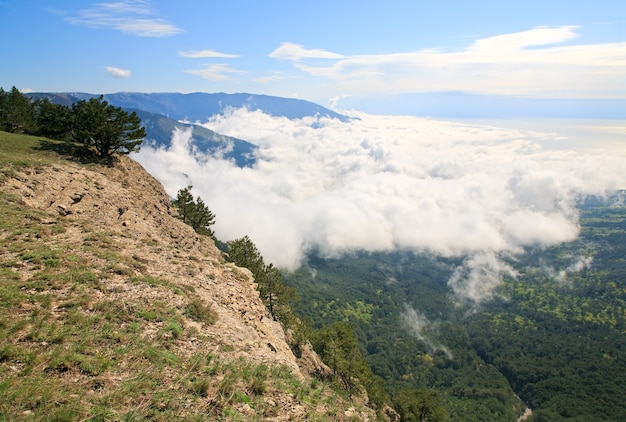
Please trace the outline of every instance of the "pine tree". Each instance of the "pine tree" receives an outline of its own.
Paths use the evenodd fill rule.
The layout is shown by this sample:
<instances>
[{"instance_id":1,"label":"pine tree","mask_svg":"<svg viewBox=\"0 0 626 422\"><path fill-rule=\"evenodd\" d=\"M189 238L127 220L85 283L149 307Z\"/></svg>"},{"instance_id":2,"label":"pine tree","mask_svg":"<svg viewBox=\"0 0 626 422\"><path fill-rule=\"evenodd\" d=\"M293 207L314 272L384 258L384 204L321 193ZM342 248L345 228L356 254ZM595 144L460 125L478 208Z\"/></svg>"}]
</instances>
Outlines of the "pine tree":
<instances>
[{"instance_id":1,"label":"pine tree","mask_svg":"<svg viewBox=\"0 0 626 422\"><path fill-rule=\"evenodd\" d=\"M14 86L10 92L1 91L2 97L0 104L0 113L2 130L13 133L20 133L31 134L36 133L37 130L34 118L33 107L29 99L24 95Z\"/></svg>"},{"instance_id":2,"label":"pine tree","mask_svg":"<svg viewBox=\"0 0 626 422\"><path fill-rule=\"evenodd\" d=\"M256 282L260 297L263 302L274 319L280 321L284 327L290 327L295 325L297 319L292 308L292 303L298 301L297 293L295 289L286 285L282 275L278 269L272 264L266 265L261 254L248 236L244 236L243 238L228 242L228 251L230 260L238 266L248 268L251 272Z\"/></svg>"},{"instance_id":3,"label":"pine tree","mask_svg":"<svg viewBox=\"0 0 626 422\"><path fill-rule=\"evenodd\" d=\"M7 131L8 125L7 127L8 119L8 112L9 94L0 86L0 130Z\"/></svg>"},{"instance_id":4,"label":"pine tree","mask_svg":"<svg viewBox=\"0 0 626 422\"><path fill-rule=\"evenodd\" d=\"M72 112L69 107L59 104L52 103L47 97L34 102L36 123L39 129L38 134L49 138L58 139L64 139L69 136L72 126Z\"/></svg>"},{"instance_id":5,"label":"pine tree","mask_svg":"<svg viewBox=\"0 0 626 422\"><path fill-rule=\"evenodd\" d=\"M203 200L198 196L195 202L193 196L191 193L192 186L189 186L178 191L177 196L172 202L177 209L182 220L200 234L213 237L214 233L209 227L214 224L215 217L214 215L205 204Z\"/></svg>"},{"instance_id":6,"label":"pine tree","mask_svg":"<svg viewBox=\"0 0 626 422\"><path fill-rule=\"evenodd\" d=\"M364 386L372 382L373 376L371 369L361 352L356 334L352 325L345 322L334 322L332 325L324 327L315 333L313 337L313 345L315 350L327 365L332 369L336 380L340 382L348 393L351 395L357 392L360 386Z\"/></svg>"},{"instance_id":7,"label":"pine tree","mask_svg":"<svg viewBox=\"0 0 626 422\"><path fill-rule=\"evenodd\" d=\"M72 106L73 120L72 136L74 140L96 150L98 156L103 159L110 158L113 153L126 154L138 151L143 139L146 135L145 128L141 126L141 120L135 112L129 113L120 108L110 105L102 97L79 101Z\"/></svg>"},{"instance_id":8,"label":"pine tree","mask_svg":"<svg viewBox=\"0 0 626 422\"><path fill-rule=\"evenodd\" d=\"M242 238L228 242L228 249L229 259L238 266L249 269L257 282L259 282L265 266L262 256L254 244L247 235Z\"/></svg>"},{"instance_id":9,"label":"pine tree","mask_svg":"<svg viewBox=\"0 0 626 422\"><path fill-rule=\"evenodd\" d=\"M431 390L423 388L416 388L412 389L403 389L398 392L394 398L394 407L400 414L403 421L412 421L419 422L423 421L446 422L450 420L439 394L436 390Z\"/></svg>"},{"instance_id":10,"label":"pine tree","mask_svg":"<svg viewBox=\"0 0 626 422\"><path fill-rule=\"evenodd\" d=\"M259 290L261 298L267 305L269 311L274 319L279 321L286 327L292 326L295 322L296 318L292 309L292 303L298 300L297 294L295 288L287 286L284 281L283 277L279 270L271 264L264 267L263 276L259 284Z\"/></svg>"}]
</instances>

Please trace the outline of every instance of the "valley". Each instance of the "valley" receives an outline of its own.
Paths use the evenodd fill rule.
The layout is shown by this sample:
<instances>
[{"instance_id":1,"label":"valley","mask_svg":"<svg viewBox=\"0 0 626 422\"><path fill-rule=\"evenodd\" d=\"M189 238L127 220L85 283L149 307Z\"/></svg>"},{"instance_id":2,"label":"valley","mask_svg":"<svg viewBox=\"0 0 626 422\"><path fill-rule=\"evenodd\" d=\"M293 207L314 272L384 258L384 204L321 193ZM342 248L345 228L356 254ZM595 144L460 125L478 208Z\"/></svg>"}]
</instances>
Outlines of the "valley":
<instances>
[{"instance_id":1,"label":"valley","mask_svg":"<svg viewBox=\"0 0 626 422\"><path fill-rule=\"evenodd\" d=\"M351 323L374 373L382 377L390 391L419 387L438 391L452 420L516 420L527 404L534 411L530 420L622 420L626 415L620 392L626 384L626 315L626 212L622 193L605 201L596 199L581 204L581 237L575 241L547 248L529 249L525 255L510 258L509 263L518 273L517 278L505 277L493 299L479 304L458 300L447 284L460 260L448 259L409 252L379 253L356 253L337 259L326 259L311 255L306 266L286 277L302 298L298 312L318 327L339 320ZM587 265L576 267L583 257Z\"/></svg>"}]
</instances>

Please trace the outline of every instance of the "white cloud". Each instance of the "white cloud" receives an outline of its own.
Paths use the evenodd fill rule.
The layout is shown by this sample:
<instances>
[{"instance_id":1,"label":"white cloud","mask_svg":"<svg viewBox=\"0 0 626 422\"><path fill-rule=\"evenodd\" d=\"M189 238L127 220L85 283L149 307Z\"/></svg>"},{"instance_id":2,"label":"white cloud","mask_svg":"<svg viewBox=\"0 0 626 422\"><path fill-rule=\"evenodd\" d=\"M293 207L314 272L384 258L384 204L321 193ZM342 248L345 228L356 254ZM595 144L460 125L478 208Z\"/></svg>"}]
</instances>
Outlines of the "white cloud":
<instances>
[{"instance_id":1,"label":"white cloud","mask_svg":"<svg viewBox=\"0 0 626 422\"><path fill-rule=\"evenodd\" d=\"M131 76L131 71L129 70L110 66L106 66L105 69L109 75L113 77L114 78L130 78Z\"/></svg>"},{"instance_id":2,"label":"white cloud","mask_svg":"<svg viewBox=\"0 0 626 422\"><path fill-rule=\"evenodd\" d=\"M91 8L78 11L76 15L65 18L69 23L74 24L83 25L95 28L111 28L123 32L135 35L149 37L161 37L174 35L183 31L179 27L161 18L155 17L156 13L152 8L149 1L145 0L121 0L121 1L106 3L100 3Z\"/></svg>"},{"instance_id":3,"label":"white cloud","mask_svg":"<svg viewBox=\"0 0 626 422\"><path fill-rule=\"evenodd\" d=\"M471 51L482 51L491 54L498 51L509 51L513 49L519 50L527 47L542 46L561 43L574 39L578 36L575 31L579 27L575 26L564 26L560 27L537 27L531 30L514 33L493 36L477 40L469 49Z\"/></svg>"},{"instance_id":4,"label":"white cloud","mask_svg":"<svg viewBox=\"0 0 626 422\"><path fill-rule=\"evenodd\" d=\"M269 54L269 57L281 60L299 61L303 58L330 59L340 59L346 57L342 55L324 50L316 49L305 49L302 45L284 42L275 50Z\"/></svg>"},{"instance_id":5,"label":"white cloud","mask_svg":"<svg viewBox=\"0 0 626 422\"><path fill-rule=\"evenodd\" d=\"M511 266L502 261L498 254L489 250L483 251L476 251L466 258L462 264L454 272L448 283L457 296L465 300L469 300L475 303L480 303L492 299L496 287L500 284L503 277L507 276L512 278L516 278L518 274Z\"/></svg>"},{"instance_id":6,"label":"white cloud","mask_svg":"<svg viewBox=\"0 0 626 422\"><path fill-rule=\"evenodd\" d=\"M461 51L446 51L435 49L426 49L410 52L390 54L344 56L323 50L306 50L296 44L284 43L269 56L293 61L295 67L311 75L330 79L329 92L344 92L354 96L377 94L396 94L413 92L457 91L499 95L564 98L626 98L626 42L595 44L554 45L570 42L577 37L576 26L557 27L540 27L516 33L500 35L479 39ZM302 59L319 57L336 59L331 64L319 63L312 64Z\"/></svg>"},{"instance_id":7,"label":"white cloud","mask_svg":"<svg viewBox=\"0 0 626 422\"><path fill-rule=\"evenodd\" d=\"M236 74L245 73L242 71L231 67L227 64L207 64L204 68L200 69L191 69L184 71L187 73L197 75L205 79L212 81L217 81L226 80L230 78L229 74Z\"/></svg>"},{"instance_id":8,"label":"white cloud","mask_svg":"<svg viewBox=\"0 0 626 422\"><path fill-rule=\"evenodd\" d=\"M359 118L348 122L322 118L289 119L269 116L259 111L234 110L228 115L214 117L207 125L211 130L258 144L257 164L252 168L239 168L227 161L195 155L189 145L189 133L176 131L170 149L155 149L145 146L136 158L163 183L171 196L190 183L216 215L215 234L225 242L248 234L268 261L283 268L293 269L300 265L307 252L314 248L327 256L336 256L352 250L389 251L396 248L466 258L448 284L458 295L477 301L487 298L504 275L516 276L502 259L520 252L523 246L548 246L575 239L579 232L578 217L574 202L582 194L605 194L609 190L626 187L623 158L610 152L584 152L556 149L563 141L555 135L410 117L357 114Z\"/></svg>"},{"instance_id":9,"label":"white cloud","mask_svg":"<svg viewBox=\"0 0 626 422\"><path fill-rule=\"evenodd\" d=\"M349 96L347 95L339 95L334 97L333 97L328 100L328 107L333 110L337 110L339 102L343 99Z\"/></svg>"},{"instance_id":10,"label":"white cloud","mask_svg":"<svg viewBox=\"0 0 626 422\"><path fill-rule=\"evenodd\" d=\"M571 254L569 256L565 256L570 262L566 268L562 269L557 269L551 266L543 265L542 270L550 277L554 280L560 283L567 283L569 274L573 274L592 267L593 257L589 256L575 256Z\"/></svg>"},{"instance_id":11,"label":"white cloud","mask_svg":"<svg viewBox=\"0 0 626 422\"><path fill-rule=\"evenodd\" d=\"M448 359L453 359L453 355L446 346L442 345L433 338L437 330L438 323L430 321L424 314L405 304L405 309L400 315L402 324L408 331L412 335L419 340L425 343L429 350L429 353L433 354L439 351L443 352Z\"/></svg>"},{"instance_id":12,"label":"white cloud","mask_svg":"<svg viewBox=\"0 0 626 422\"><path fill-rule=\"evenodd\" d=\"M188 58L238 58L239 55L223 53L212 50L187 50L189 51L183 51L179 52L180 56Z\"/></svg>"}]
</instances>

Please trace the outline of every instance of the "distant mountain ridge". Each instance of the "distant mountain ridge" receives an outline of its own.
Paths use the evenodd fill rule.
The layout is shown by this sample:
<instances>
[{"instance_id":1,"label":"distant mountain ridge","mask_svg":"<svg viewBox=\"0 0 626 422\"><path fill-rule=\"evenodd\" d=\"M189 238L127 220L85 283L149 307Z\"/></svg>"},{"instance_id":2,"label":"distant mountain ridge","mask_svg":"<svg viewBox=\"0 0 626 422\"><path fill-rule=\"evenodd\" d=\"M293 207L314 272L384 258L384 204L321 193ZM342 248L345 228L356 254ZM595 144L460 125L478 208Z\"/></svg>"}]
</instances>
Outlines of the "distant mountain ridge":
<instances>
[{"instance_id":1,"label":"distant mountain ridge","mask_svg":"<svg viewBox=\"0 0 626 422\"><path fill-rule=\"evenodd\" d=\"M122 92L102 95L109 104L131 111L135 111L141 119L146 131L146 140L152 142L157 146L169 146L174 129L192 128L192 143L199 151L234 161L238 167L251 167L255 161L254 153L257 147L250 142L217 133L194 123L205 122L212 116L225 113L229 108L246 108L251 111L260 110L269 115L292 119L308 117L325 117L348 121L350 117L340 114L314 103L304 100L246 93L231 94L221 93L151 93ZM48 98L52 103L70 106L74 103L100 96L95 94L74 92L62 93L34 93L26 94L33 99Z\"/></svg>"},{"instance_id":2,"label":"distant mountain ridge","mask_svg":"<svg viewBox=\"0 0 626 422\"><path fill-rule=\"evenodd\" d=\"M120 92L103 95L104 99L113 105L127 109L135 109L164 115L175 120L184 120L192 122L204 122L211 116L223 113L230 108L240 108L244 107L251 111L261 110L269 115L293 119L314 116L335 118L346 122L350 118L319 105L305 100L264 95L244 93L229 94L225 93L154 93ZM32 98L48 97L52 102L66 105L99 96L95 94L77 92L67 93L32 93L28 95Z\"/></svg>"},{"instance_id":3,"label":"distant mountain ridge","mask_svg":"<svg viewBox=\"0 0 626 422\"><path fill-rule=\"evenodd\" d=\"M147 112L142 110L136 110L128 109L136 112L141 119L147 135L147 140L158 147L162 146L166 147L170 145L173 131L176 129L192 129L192 143L199 151L213 155L219 155L225 159L234 161L238 167L249 167L253 165L255 161L254 153L257 147L253 144L244 140L220 134L202 126L193 124L180 122L160 114Z\"/></svg>"}]
</instances>

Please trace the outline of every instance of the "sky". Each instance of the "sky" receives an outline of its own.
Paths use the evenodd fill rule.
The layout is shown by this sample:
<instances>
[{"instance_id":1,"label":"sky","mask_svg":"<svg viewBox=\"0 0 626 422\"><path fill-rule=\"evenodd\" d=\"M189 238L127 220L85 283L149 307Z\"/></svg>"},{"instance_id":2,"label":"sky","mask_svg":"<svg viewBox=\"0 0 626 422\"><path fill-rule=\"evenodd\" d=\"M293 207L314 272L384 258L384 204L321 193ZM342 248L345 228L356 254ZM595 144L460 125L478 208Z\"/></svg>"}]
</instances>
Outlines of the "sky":
<instances>
[{"instance_id":1,"label":"sky","mask_svg":"<svg viewBox=\"0 0 626 422\"><path fill-rule=\"evenodd\" d=\"M254 167L240 169L232 162L197 152L188 132L173 132L171 145L158 148L147 142L133 157L161 182L170 196L190 184L216 216L215 233L225 242L248 234L267 261L289 271L306 264L306 254L313 250L330 257L357 250L382 251L401 249L463 259L447 283L458 296L477 303L490 299L503 277L518 277L507 262L528 247L546 247L575 239L581 231L576 202L586 195L607 195L626 186L626 4L621 0L429 1L289 1L41 0L0 0L0 86L28 92L243 92L306 99L357 118L346 121L312 118L291 120L241 108L199 123L220 133L247 140L259 147ZM567 268L549 269L559 283L570 273L594 265L590 256L573 256ZM420 321L420 309L407 309L406 321Z\"/></svg>"},{"instance_id":2,"label":"sky","mask_svg":"<svg viewBox=\"0 0 626 422\"><path fill-rule=\"evenodd\" d=\"M14 85L23 91L112 93L122 91L153 92L246 92L306 99L325 106L377 113L464 117L561 117L626 119L626 3L620 0L532 0L509 2L487 0L471 1L396 1L376 2L319 0L314 2L233 0L226 1L104 0L100 1L50 0L0 0L0 55L4 62L0 69L0 85L6 89Z\"/></svg>"}]
</instances>

